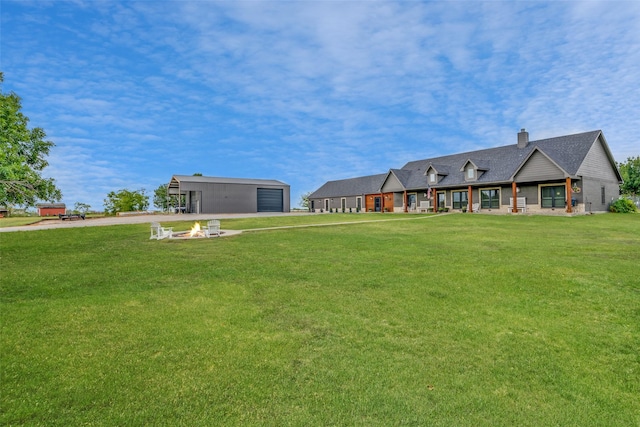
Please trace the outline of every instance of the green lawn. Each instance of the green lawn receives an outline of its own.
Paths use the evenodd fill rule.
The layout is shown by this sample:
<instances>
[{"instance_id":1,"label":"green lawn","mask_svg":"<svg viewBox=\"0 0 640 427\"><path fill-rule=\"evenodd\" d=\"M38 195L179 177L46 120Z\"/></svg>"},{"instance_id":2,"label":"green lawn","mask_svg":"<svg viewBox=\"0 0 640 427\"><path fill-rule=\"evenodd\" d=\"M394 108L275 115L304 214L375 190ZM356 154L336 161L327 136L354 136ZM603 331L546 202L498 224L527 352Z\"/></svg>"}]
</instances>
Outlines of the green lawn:
<instances>
[{"instance_id":1,"label":"green lawn","mask_svg":"<svg viewBox=\"0 0 640 427\"><path fill-rule=\"evenodd\" d=\"M9 227L28 225L36 223L41 221L43 219L40 217L10 217L8 218L0 218L0 228Z\"/></svg>"},{"instance_id":2,"label":"green lawn","mask_svg":"<svg viewBox=\"0 0 640 427\"><path fill-rule=\"evenodd\" d=\"M150 241L148 225L134 225L0 233L0 425L81 425L196 425L527 426L640 426L640 215L603 215L572 217L464 215L418 216L411 220L252 232L220 239ZM402 219L405 215L332 215L224 220L221 228L240 229L355 219Z\"/></svg>"}]
</instances>

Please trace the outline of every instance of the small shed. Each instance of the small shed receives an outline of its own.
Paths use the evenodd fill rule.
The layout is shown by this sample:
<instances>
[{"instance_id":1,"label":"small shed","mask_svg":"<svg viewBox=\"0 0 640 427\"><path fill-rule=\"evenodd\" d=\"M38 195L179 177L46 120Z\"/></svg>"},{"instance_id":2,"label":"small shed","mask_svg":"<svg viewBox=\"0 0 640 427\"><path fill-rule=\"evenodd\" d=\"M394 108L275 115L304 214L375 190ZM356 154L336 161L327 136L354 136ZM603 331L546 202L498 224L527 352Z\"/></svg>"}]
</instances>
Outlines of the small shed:
<instances>
[{"instance_id":1,"label":"small shed","mask_svg":"<svg viewBox=\"0 0 640 427\"><path fill-rule=\"evenodd\" d=\"M38 210L38 216L57 216L60 214L66 214L66 205L63 203L43 203L41 204L37 204L36 206Z\"/></svg>"},{"instance_id":2,"label":"small shed","mask_svg":"<svg viewBox=\"0 0 640 427\"><path fill-rule=\"evenodd\" d=\"M178 196L178 211L189 213L248 213L271 212L290 212L290 185L277 180L262 179L230 178L199 176L174 175L168 185L168 196Z\"/></svg>"}]
</instances>

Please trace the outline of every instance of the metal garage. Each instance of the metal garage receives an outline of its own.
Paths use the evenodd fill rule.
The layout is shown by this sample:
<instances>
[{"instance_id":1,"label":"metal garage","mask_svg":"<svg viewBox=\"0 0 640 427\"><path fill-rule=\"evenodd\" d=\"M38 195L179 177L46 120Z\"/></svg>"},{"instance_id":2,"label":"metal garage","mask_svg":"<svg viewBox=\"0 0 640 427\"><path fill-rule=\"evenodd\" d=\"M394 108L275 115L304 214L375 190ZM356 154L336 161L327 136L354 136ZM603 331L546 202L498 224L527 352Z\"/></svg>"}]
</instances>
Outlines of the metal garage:
<instances>
[{"instance_id":1,"label":"metal garage","mask_svg":"<svg viewBox=\"0 0 640 427\"><path fill-rule=\"evenodd\" d=\"M179 196L178 211L189 213L246 213L269 212L290 212L290 186L280 181L274 180L196 176L174 175L168 186L168 195Z\"/></svg>"}]
</instances>

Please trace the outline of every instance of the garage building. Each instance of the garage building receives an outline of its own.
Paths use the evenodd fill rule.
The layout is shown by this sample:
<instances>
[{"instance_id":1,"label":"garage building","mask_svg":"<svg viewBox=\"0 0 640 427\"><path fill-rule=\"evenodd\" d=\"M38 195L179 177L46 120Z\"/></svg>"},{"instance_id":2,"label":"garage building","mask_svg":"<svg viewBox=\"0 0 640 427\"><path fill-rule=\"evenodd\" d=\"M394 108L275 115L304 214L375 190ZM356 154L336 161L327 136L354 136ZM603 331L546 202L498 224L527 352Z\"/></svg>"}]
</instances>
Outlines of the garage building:
<instances>
[{"instance_id":1,"label":"garage building","mask_svg":"<svg viewBox=\"0 0 640 427\"><path fill-rule=\"evenodd\" d=\"M188 213L249 213L272 212L290 212L290 186L280 181L274 180L196 176L174 175L168 186L168 194L176 196L181 194L179 210Z\"/></svg>"}]
</instances>

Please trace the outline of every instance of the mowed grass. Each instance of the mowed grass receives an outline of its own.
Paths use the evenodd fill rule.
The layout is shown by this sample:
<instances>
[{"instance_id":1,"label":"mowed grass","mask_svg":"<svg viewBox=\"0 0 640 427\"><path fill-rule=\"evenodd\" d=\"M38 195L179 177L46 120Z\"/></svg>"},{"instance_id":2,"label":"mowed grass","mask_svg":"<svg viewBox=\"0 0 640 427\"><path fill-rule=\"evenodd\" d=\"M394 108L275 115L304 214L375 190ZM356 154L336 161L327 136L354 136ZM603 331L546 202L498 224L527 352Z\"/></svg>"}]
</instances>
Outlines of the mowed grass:
<instances>
[{"instance_id":1,"label":"mowed grass","mask_svg":"<svg viewBox=\"0 0 640 427\"><path fill-rule=\"evenodd\" d=\"M185 425L284 425L575 426L640 425L640 216L612 214L580 217L496 216L466 214L434 216L407 220L254 232L226 238L189 241L149 241L148 225L49 230L0 234L1 287L0 420L1 425ZM287 224L287 218L260 219L223 221L223 228L258 228ZM325 215L291 219L294 225L324 221Z\"/></svg>"}]
</instances>

